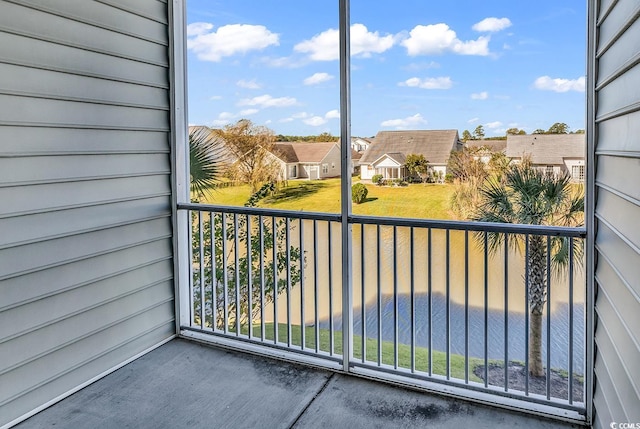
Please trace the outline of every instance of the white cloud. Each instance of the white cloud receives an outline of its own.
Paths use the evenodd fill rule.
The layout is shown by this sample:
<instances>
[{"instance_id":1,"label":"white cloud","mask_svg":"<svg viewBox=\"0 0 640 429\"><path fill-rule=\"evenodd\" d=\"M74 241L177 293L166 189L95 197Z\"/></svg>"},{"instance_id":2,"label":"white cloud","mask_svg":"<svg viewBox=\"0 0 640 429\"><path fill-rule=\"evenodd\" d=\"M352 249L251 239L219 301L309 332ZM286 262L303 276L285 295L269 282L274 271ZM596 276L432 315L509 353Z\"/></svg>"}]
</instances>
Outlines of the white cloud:
<instances>
[{"instance_id":1,"label":"white cloud","mask_svg":"<svg viewBox=\"0 0 640 429\"><path fill-rule=\"evenodd\" d=\"M392 119L381 122L381 126L386 127L394 127L397 129L403 129L411 127L414 127L427 124L427 120L425 120L422 116L418 113L414 115L403 119Z\"/></svg>"},{"instance_id":2,"label":"white cloud","mask_svg":"<svg viewBox=\"0 0 640 429\"><path fill-rule=\"evenodd\" d=\"M470 124L474 123L479 121L479 118L477 117L476 117L469 119L467 122Z\"/></svg>"},{"instance_id":3,"label":"white cloud","mask_svg":"<svg viewBox=\"0 0 640 429\"><path fill-rule=\"evenodd\" d=\"M263 108L270 107L283 107L295 105L297 104L297 100L292 97L283 97L275 98L270 95L266 94L248 99L241 99L238 103L239 106L259 106Z\"/></svg>"},{"instance_id":4,"label":"white cloud","mask_svg":"<svg viewBox=\"0 0 640 429\"><path fill-rule=\"evenodd\" d=\"M399 86L417 87L424 89L449 89L452 87L453 83L450 77L446 77L428 78L421 79L417 77L412 77L403 82L398 83Z\"/></svg>"},{"instance_id":5,"label":"white cloud","mask_svg":"<svg viewBox=\"0 0 640 429\"><path fill-rule=\"evenodd\" d=\"M542 90L547 90L562 93L570 91L585 92L585 77L580 77L576 79L572 79L552 78L548 76L543 76L536 79L534 83L534 88Z\"/></svg>"},{"instance_id":6,"label":"white cloud","mask_svg":"<svg viewBox=\"0 0 640 429\"><path fill-rule=\"evenodd\" d=\"M313 85L328 81L334 78L335 77L327 73L321 72L319 73L315 73L311 76L305 79L304 79L303 83L306 85Z\"/></svg>"},{"instance_id":7,"label":"white cloud","mask_svg":"<svg viewBox=\"0 0 640 429\"><path fill-rule=\"evenodd\" d=\"M287 118L280 119L279 122L282 123L286 123L291 122L295 119L291 117L287 117Z\"/></svg>"},{"instance_id":8,"label":"white cloud","mask_svg":"<svg viewBox=\"0 0 640 429\"><path fill-rule=\"evenodd\" d=\"M304 123L308 125L315 126L319 126L324 124L328 122L326 119L319 116L313 116L313 117L306 119L303 120Z\"/></svg>"},{"instance_id":9,"label":"white cloud","mask_svg":"<svg viewBox=\"0 0 640 429\"><path fill-rule=\"evenodd\" d=\"M472 93L470 97L475 100L484 100L488 99L489 95L487 91L483 91L479 93Z\"/></svg>"},{"instance_id":10,"label":"white cloud","mask_svg":"<svg viewBox=\"0 0 640 429\"><path fill-rule=\"evenodd\" d=\"M247 116L252 115L259 112L259 109L243 109L245 110L241 110L238 114L238 116Z\"/></svg>"},{"instance_id":11,"label":"white cloud","mask_svg":"<svg viewBox=\"0 0 640 429\"><path fill-rule=\"evenodd\" d=\"M487 128L491 129L495 129L501 127L503 124L499 121L494 121L496 122L491 122L484 124Z\"/></svg>"},{"instance_id":12,"label":"white cloud","mask_svg":"<svg viewBox=\"0 0 640 429\"><path fill-rule=\"evenodd\" d=\"M352 56L370 57L374 53L382 53L389 49L393 46L395 41L393 35L380 36L378 32L370 32L365 25L356 23L351 26L350 33L350 51ZM329 61L339 59L339 34L337 29L329 29L312 37L311 39L302 41L294 46L294 51L302 53L308 54L310 59L316 61Z\"/></svg>"},{"instance_id":13,"label":"white cloud","mask_svg":"<svg viewBox=\"0 0 640 429\"><path fill-rule=\"evenodd\" d=\"M500 31L509 27L512 25L511 21L507 18L502 18L488 17L477 23L472 26L472 29L479 32L495 32Z\"/></svg>"},{"instance_id":14,"label":"white cloud","mask_svg":"<svg viewBox=\"0 0 640 429\"><path fill-rule=\"evenodd\" d=\"M328 119L338 119L340 118L340 114L338 110L336 109L329 111L325 114L325 118Z\"/></svg>"},{"instance_id":15,"label":"white cloud","mask_svg":"<svg viewBox=\"0 0 640 429\"><path fill-rule=\"evenodd\" d=\"M293 120L294 119L302 119L306 118L310 116L307 112L299 112L292 115Z\"/></svg>"},{"instance_id":16,"label":"white cloud","mask_svg":"<svg viewBox=\"0 0 640 429\"><path fill-rule=\"evenodd\" d=\"M218 28L217 31L213 31L214 26L209 23L198 22L187 25L187 48L195 53L198 59L205 61L219 62L224 57L232 56L238 54L244 54L250 51L264 49L269 46L274 45L279 45L279 35L271 32L265 26L259 25L237 24L226 25Z\"/></svg>"},{"instance_id":17,"label":"white cloud","mask_svg":"<svg viewBox=\"0 0 640 429\"><path fill-rule=\"evenodd\" d=\"M256 79L253 79L248 81L246 80L240 80L235 84L238 86L242 88L253 89L260 89L261 85L256 82Z\"/></svg>"},{"instance_id":18,"label":"white cloud","mask_svg":"<svg viewBox=\"0 0 640 429\"><path fill-rule=\"evenodd\" d=\"M409 56L442 54L448 52L463 55L477 55L484 56L489 55L488 43L490 40L490 36L480 36L477 40L463 41L457 38L456 32L450 28L447 24L441 23L430 25L418 25L411 30L409 38L402 41L401 45L405 47Z\"/></svg>"},{"instance_id":19,"label":"white cloud","mask_svg":"<svg viewBox=\"0 0 640 429\"><path fill-rule=\"evenodd\" d=\"M272 120L268 119L270 120L267 120L264 122L266 126L267 125L272 123Z\"/></svg>"},{"instance_id":20,"label":"white cloud","mask_svg":"<svg viewBox=\"0 0 640 429\"><path fill-rule=\"evenodd\" d=\"M219 100L223 98L222 96L218 95L214 95L209 98L209 100Z\"/></svg>"}]
</instances>

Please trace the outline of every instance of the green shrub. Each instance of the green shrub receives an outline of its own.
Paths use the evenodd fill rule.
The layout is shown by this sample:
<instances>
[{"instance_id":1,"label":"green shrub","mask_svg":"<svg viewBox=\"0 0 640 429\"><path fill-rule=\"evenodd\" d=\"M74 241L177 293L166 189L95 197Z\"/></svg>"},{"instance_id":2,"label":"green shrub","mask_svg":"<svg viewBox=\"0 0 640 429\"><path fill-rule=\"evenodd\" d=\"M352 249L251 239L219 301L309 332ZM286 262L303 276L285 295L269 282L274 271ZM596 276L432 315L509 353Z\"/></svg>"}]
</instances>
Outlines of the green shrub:
<instances>
[{"instance_id":1,"label":"green shrub","mask_svg":"<svg viewBox=\"0 0 640 429\"><path fill-rule=\"evenodd\" d=\"M359 204L363 203L366 199L368 192L368 190L364 184L360 183L357 183L352 186L352 201L357 204Z\"/></svg>"},{"instance_id":2,"label":"green shrub","mask_svg":"<svg viewBox=\"0 0 640 429\"><path fill-rule=\"evenodd\" d=\"M372 183L377 184L383 179L383 176L380 174L376 174L372 176Z\"/></svg>"},{"instance_id":3,"label":"green shrub","mask_svg":"<svg viewBox=\"0 0 640 429\"><path fill-rule=\"evenodd\" d=\"M453 183L454 176L452 175L454 174L447 173L445 176L445 182L448 183Z\"/></svg>"}]
</instances>

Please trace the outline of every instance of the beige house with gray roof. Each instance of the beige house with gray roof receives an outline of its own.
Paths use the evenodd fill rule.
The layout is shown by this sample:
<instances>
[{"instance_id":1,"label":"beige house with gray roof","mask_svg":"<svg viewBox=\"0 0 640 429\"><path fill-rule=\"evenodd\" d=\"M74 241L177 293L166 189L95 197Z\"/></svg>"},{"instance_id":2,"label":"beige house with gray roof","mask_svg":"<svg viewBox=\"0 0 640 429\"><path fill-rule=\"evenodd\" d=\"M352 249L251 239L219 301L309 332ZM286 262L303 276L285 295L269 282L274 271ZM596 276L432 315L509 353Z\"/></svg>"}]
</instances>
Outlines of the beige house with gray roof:
<instances>
[{"instance_id":1,"label":"beige house with gray roof","mask_svg":"<svg viewBox=\"0 0 640 429\"><path fill-rule=\"evenodd\" d=\"M409 131L380 131L365 152L360 160L361 172L361 179L370 180L375 174L380 174L385 178L404 178L409 175L404 165L407 155L412 154L423 155L429 163L430 169L437 174L441 171L443 176L446 172L447 164L451 151L461 149L463 145L459 138L457 130L413 130Z\"/></svg>"},{"instance_id":2,"label":"beige house with gray roof","mask_svg":"<svg viewBox=\"0 0 640 429\"><path fill-rule=\"evenodd\" d=\"M522 160L523 156L530 156L533 166L550 173L557 174L565 173L571 175L573 181L584 181L585 175L585 134L533 134L531 135L511 135L507 136L506 156L516 162Z\"/></svg>"},{"instance_id":3,"label":"beige house with gray roof","mask_svg":"<svg viewBox=\"0 0 640 429\"><path fill-rule=\"evenodd\" d=\"M281 164L283 180L298 179L305 179L313 180L334 177L339 177L341 173L340 148L338 144L334 142L283 142L275 144L271 152Z\"/></svg>"}]
</instances>

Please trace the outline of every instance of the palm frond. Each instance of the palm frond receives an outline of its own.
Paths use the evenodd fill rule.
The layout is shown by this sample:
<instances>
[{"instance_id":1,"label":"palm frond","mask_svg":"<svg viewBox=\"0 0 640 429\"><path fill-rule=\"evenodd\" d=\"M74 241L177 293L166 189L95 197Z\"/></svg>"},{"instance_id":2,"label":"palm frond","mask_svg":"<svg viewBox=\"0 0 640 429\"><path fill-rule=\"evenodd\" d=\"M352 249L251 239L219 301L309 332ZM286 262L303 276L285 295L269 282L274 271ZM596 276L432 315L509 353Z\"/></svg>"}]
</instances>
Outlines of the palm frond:
<instances>
[{"instance_id":1,"label":"palm frond","mask_svg":"<svg viewBox=\"0 0 640 429\"><path fill-rule=\"evenodd\" d=\"M208 128L202 127L193 127L189 133L190 169L190 191L197 196L203 196L209 193L214 186L219 182L223 167L222 160L223 147L221 142L213 136Z\"/></svg>"}]
</instances>

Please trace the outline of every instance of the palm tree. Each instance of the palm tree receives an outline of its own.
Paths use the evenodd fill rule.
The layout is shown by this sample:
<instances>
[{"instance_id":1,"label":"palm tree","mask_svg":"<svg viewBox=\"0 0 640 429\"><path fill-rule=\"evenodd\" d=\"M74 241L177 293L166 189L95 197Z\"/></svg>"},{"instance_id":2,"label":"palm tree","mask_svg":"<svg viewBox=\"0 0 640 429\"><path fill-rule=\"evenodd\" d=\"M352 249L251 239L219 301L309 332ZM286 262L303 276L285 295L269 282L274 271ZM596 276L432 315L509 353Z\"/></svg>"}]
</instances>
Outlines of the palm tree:
<instances>
[{"instance_id":1,"label":"palm tree","mask_svg":"<svg viewBox=\"0 0 640 429\"><path fill-rule=\"evenodd\" d=\"M583 189L571 184L569 176L548 174L532 167L530 160L524 159L522 163L510 166L500 179L495 178L487 180L480 188L481 202L473 219L479 221L506 223L563 226L581 226L584 221L584 198ZM517 249L521 249L526 240L528 246L527 275L525 280L529 295L530 324L529 337L529 370L531 375L539 377L544 375L541 347L542 339L542 316L547 293L547 255L548 249L552 267L557 275L569 265L569 247L572 242L578 259L582 253L582 243L565 237L553 237L548 239L542 235L527 234L526 238L521 235L511 235L508 243ZM489 250L494 252L504 245L506 234L502 233L489 234Z\"/></svg>"},{"instance_id":2,"label":"palm tree","mask_svg":"<svg viewBox=\"0 0 640 429\"><path fill-rule=\"evenodd\" d=\"M222 173L223 164L222 160L223 146L221 142L212 135L211 131L206 127L190 127L189 132L190 174L190 190L193 198L198 199L208 193L219 180Z\"/></svg>"}]
</instances>

